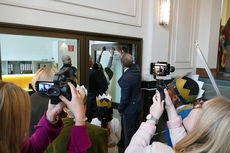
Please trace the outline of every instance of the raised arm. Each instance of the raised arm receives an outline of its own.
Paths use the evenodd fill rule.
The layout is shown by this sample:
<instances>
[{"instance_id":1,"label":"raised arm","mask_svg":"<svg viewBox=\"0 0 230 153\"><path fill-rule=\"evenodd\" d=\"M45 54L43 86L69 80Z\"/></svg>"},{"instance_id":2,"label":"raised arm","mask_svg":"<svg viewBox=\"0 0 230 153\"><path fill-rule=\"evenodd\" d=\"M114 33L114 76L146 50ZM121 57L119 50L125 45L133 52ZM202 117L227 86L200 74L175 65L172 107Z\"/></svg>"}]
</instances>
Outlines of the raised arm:
<instances>
[{"instance_id":1,"label":"raised arm","mask_svg":"<svg viewBox=\"0 0 230 153\"><path fill-rule=\"evenodd\" d=\"M174 146L175 146L177 142L179 142L182 138L186 136L187 134L183 126L182 125L182 118L179 116L178 115L174 106L169 95L167 90L165 88L164 90L165 96L165 100L166 104L165 107L167 111L169 121L167 122L168 128L169 126L170 135L173 147Z\"/></svg>"},{"instance_id":2,"label":"raised arm","mask_svg":"<svg viewBox=\"0 0 230 153\"><path fill-rule=\"evenodd\" d=\"M75 119L75 126L72 127L70 137L67 146L68 151L69 149L69 153L86 153L88 148L91 146L91 143L88 135L87 128L85 124L86 119L84 105L83 101L80 94L76 89L71 83L68 83L69 86L71 90L72 99L70 101L63 96L62 95L59 97L67 106L74 115Z\"/></svg>"}]
</instances>

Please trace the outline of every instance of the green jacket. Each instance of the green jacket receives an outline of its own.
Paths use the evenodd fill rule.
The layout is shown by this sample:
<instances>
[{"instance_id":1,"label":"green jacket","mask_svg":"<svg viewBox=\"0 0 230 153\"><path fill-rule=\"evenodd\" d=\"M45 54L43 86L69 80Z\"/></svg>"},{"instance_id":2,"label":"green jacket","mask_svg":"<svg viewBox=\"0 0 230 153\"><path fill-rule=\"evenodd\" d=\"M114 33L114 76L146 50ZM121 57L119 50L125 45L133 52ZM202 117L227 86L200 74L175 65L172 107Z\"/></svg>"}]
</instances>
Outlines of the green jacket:
<instances>
[{"instance_id":1,"label":"green jacket","mask_svg":"<svg viewBox=\"0 0 230 153\"><path fill-rule=\"evenodd\" d=\"M108 153L108 139L107 130L92 124L86 122L87 129L89 137L91 141L91 146L87 151L87 153ZM75 124L72 118L65 118L63 119L64 127L59 136L50 144L45 152L46 153L68 153L68 151L66 149L66 148L70 134L71 129L74 124Z\"/></svg>"}]
</instances>

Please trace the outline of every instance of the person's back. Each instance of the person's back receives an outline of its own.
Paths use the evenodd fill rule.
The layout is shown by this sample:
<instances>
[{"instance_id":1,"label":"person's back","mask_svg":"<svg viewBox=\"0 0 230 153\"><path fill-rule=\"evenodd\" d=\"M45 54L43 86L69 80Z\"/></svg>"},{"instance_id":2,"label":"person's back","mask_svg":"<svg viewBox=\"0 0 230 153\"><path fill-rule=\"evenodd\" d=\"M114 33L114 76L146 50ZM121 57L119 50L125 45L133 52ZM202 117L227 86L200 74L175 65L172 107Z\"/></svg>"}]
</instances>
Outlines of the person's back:
<instances>
[{"instance_id":1,"label":"person's back","mask_svg":"<svg viewBox=\"0 0 230 153\"><path fill-rule=\"evenodd\" d=\"M121 77L118 81L118 83L121 89L121 94L120 103L118 107L119 116L120 115L122 115L124 135L125 141L125 147L127 147L134 133L135 133L139 126L140 118L140 114L142 109L143 103L142 105L141 88L141 74L140 69L138 65L133 64L133 58L131 54L127 53L122 53L121 59L120 59L122 67L123 67L124 71L123 75Z\"/></svg>"},{"instance_id":2,"label":"person's back","mask_svg":"<svg viewBox=\"0 0 230 153\"><path fill-rule=\"evenodd\" d=\"M29 132L30 136L37 130L33 127L36 125L37 125L41 118L48 108L48 106L49 98L45 97L42 97L36 92L34 93L30 96L31 104L31 112L30 129L30 134Z\"/></svg>"},{"instance_id":3,"label":"person's back","mask_svg":"<svg viewBox=\"0 0 230 153\"><path fill-rule=\"evenodd\" d=\"M130 90L129 91L129 97L121 97L121 101L123 100L122 98L129 98L129 101L134 102L138 105L139 103L139 106L134 108L132 103L128 103L125 108L125 110L122 106L124 105L119 105L119 107L120 111L125 113L129 113L137 111L141 111L142 107L141 92L141 74L139 66L137 64L133 64L127 71L125 71L122 77L118 82L121 88L126 88L127 84L128 85ZM125 92L124 94L126 94Z\"/></svg>"},{"instance_id":4,"label":"person's back","mask_svg":"<svg viewBox=\"0 0 230 153\"><path fill-rule=\"evenodd\" d=\"M87 153L107 153L108 151L108 146L107 131L104 129L95 125L86 122L87 129L89 137L91 142L91 146L87 151ZM45 152L46 153L67 153L66 146L67 145L70 134L71 129L72 127L75 123L73 118L65 118L63 119L64 127L62 131L58 137L50 144ZM83 143L82 145L84 145Z\"/></svg>"},{"instance_id":5,"label":"person's back","mask_svg":"<svg viewBox=\"0 0 230 153\"><path fill-rule=\"evenodd\" d=\"M89 122L93 119L92 118L96 117L97 108L96 103L96 96L97 96L106 92L108 88L108 84L103 72L101 69L97 69L96 67L94 68L90 68L89 71L89 89L88 96L87 101L88 99L87 110L87 114L88 120ZM98 64L93 64L96 65Z\"/></svg>"},{"instance_id":6,"label":"person's back","mask_svg":"<svg viewBox=\"0 0 230 153\"><path fill-rule=\"evenodd\" d=\"M37 93L35 85L37 81L48 81L52 82L55 74L56 73L59 71L57 69L49 68L40 68L35 74L35 75L32 80L32 86L35 91L30 97L31 103L31 111L30 128L30 136L37 130L33 127L38 124L39 121L48 107L49 98L47 97L43 97Z\"/></svg>"},{"instance_id":7,"label":"person's back","mask_svg":"<svg viewBox=\"0 0 230 153\"><path fill-rule=\"evenodd\" d=\"M105 129L107 129L108 135L108 153L118 153L118 147L117 145L120 139L121 133L121 127L120 123L118 119L113 117L112 98L109 94L104 94L102 95L98 95L100 96L96 97L97 101L97 118L94 118L91 122L91 123L96 125Z\"/></svg>"},{"instance_id":8,"label":"person's back","mask_svg":"<svg viewBox=\"0 0 230 153\"><path fill-rule=\"evenodd\" d=\"M108 141L108 153L118 153L118 147L117 145L120 140L121 132L121 126L119 120L117 118L113 118L108 124L108 125L110 129L110 133ZM92 124L96 125L100 127L101 126L101 122L98 118L94 118L91 122L91 124Z\"/></svg>"}]
</instances>

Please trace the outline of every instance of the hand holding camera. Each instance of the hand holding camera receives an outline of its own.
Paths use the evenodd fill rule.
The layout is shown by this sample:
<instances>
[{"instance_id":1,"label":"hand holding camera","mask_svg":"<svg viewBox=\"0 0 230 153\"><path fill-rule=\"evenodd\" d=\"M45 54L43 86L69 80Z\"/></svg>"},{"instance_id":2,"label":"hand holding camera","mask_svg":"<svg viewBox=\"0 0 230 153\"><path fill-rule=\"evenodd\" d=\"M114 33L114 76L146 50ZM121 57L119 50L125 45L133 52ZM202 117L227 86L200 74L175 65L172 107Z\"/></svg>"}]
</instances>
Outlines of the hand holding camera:
<instances>
[{"instance_id":1,"label":"hand holding camera","mask_svg":"<svg viewBox=\"0 0 230 153\"><path fill-rule=\"evenodd\" d=\"M170 107L174 107L173 103L171 99L167 90L168 89L164 89L165 101L165 103L166 109Z\"/></svg>"},{"instance_id":2,"label":"hand holding camera","mask_svg":"<svg viewBox=\"0 0 230 153\"><path fill-rule=\"evenodd\" d=\"M61 112L66 105L62 102L58 103L57 105L51 104L51 100L49 100L48 109L46 113L46 117L49 122L54 124L55 122L56 124L57 118L57 117Z\"/></svg>"},{"instance_id":3,"label":"hand holding camera","mask_svg":"<svg viewBox=\"0 0 230 153\"><path fill-rule=\"evenodd\" d=\"M156 78L159 76L166 76L170 74L170 72L174 72L175 71L175 67L171 66L166 62L159 62L159 61L156 63L151 63L150 70L150 74L153 74L154 79L157 80L156 86L158 91L159 91L160 95L162 100L166 100L165 99L164 89L166 88L165 82L164 84L164 80Z\"/></svg>"},{"instance_id":4,"label":"hand holding camera","mask_svg":"<svg viewBox=\"0 0 230 153\"><path fill-rule=\"evenodd\" d=\"M72 83L68 82L69 87L70 87L72 98L73 99L69 100L65 97L62 95L59 96L59 97L66 105L74 115L75 119L75 125L84 125L85 123L85 118L86 120L85 114L84 103L80 94L77 90Z\"/></svg>"},{"instance_id":5,"label":"hand holding camera","mask_svg":"<svg viewBox=\"0 0 230 153\"><path fill-rule=\"evenodd\" d=\"M76 84L76 79L73 73L73 70L69 67L65 67L59 72L55 74L53 82L41 81L37 81L35 85L36 89L40 96L47 97L51 99L51 104L57 104L62 101L59 98L60 95L62 95L68 99L69 100L71 100L71 93L70 88L67 84L67 82L71 82L76 88L77 82Z\"/></svg>"},{"instance_id":6,"label":"hand holding camera","mask_svg":"<svg viewBox=\"0 0 230 153\"><path fill-rule=\"evenodd\" d=\"M161 116L164 110L164 103L166 103L162 100L161 102L161 97L159 91L157 90L155 95L154 95L152 99L153 101L153 103L150 108L150 114L156 118L158 121Z\"/></svg>"}]
</instances>

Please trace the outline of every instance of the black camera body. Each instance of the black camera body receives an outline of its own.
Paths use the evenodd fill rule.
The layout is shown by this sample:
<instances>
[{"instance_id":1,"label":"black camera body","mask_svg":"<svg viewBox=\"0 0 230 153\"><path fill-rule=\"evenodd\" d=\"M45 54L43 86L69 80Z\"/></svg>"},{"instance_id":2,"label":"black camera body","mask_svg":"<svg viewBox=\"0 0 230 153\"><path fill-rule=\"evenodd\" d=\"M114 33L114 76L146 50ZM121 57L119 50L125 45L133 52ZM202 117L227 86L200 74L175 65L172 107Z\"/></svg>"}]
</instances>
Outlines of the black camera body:
<instances>
[{"instance_id":1,"label":"black camera body","mask_svg":"<svg viewBox=\"0 0 230 153\"><path fill-rule=\"evenodd\" d=\"M165 97L164 90L166 87L165 82L164 84L164 80L156 78L159 76L166 76L170 74L170 72L174 72L175 71L175 67L171 66L166 62L159 62L159 61L156 63L151 63L150 68L150 74L152 74L155 80L157 80L156 86L158 91L160 92L161 100L165 100Z\"/></svg>"},{"instance_id":2,"label":"black camera body","mask_svg":"<svg viewBox=\"0 0 230 153\"><path fill-rule=\"evenodd\" d=\"M67 82L71 82L76 88L77 83L76 82L76 78L74 77L73 70L69 67L65 67L57 73L55 74L53 82L43 81L37 81L35 84L36 91L42 96L44 97L48 97L51 99L51 103L53 104L57 104L61 101L59 98L60 95L62 95L68 99L69 101L72 98L71 93L70 87L68 86Z\"/></svg>"}]
</instances>

